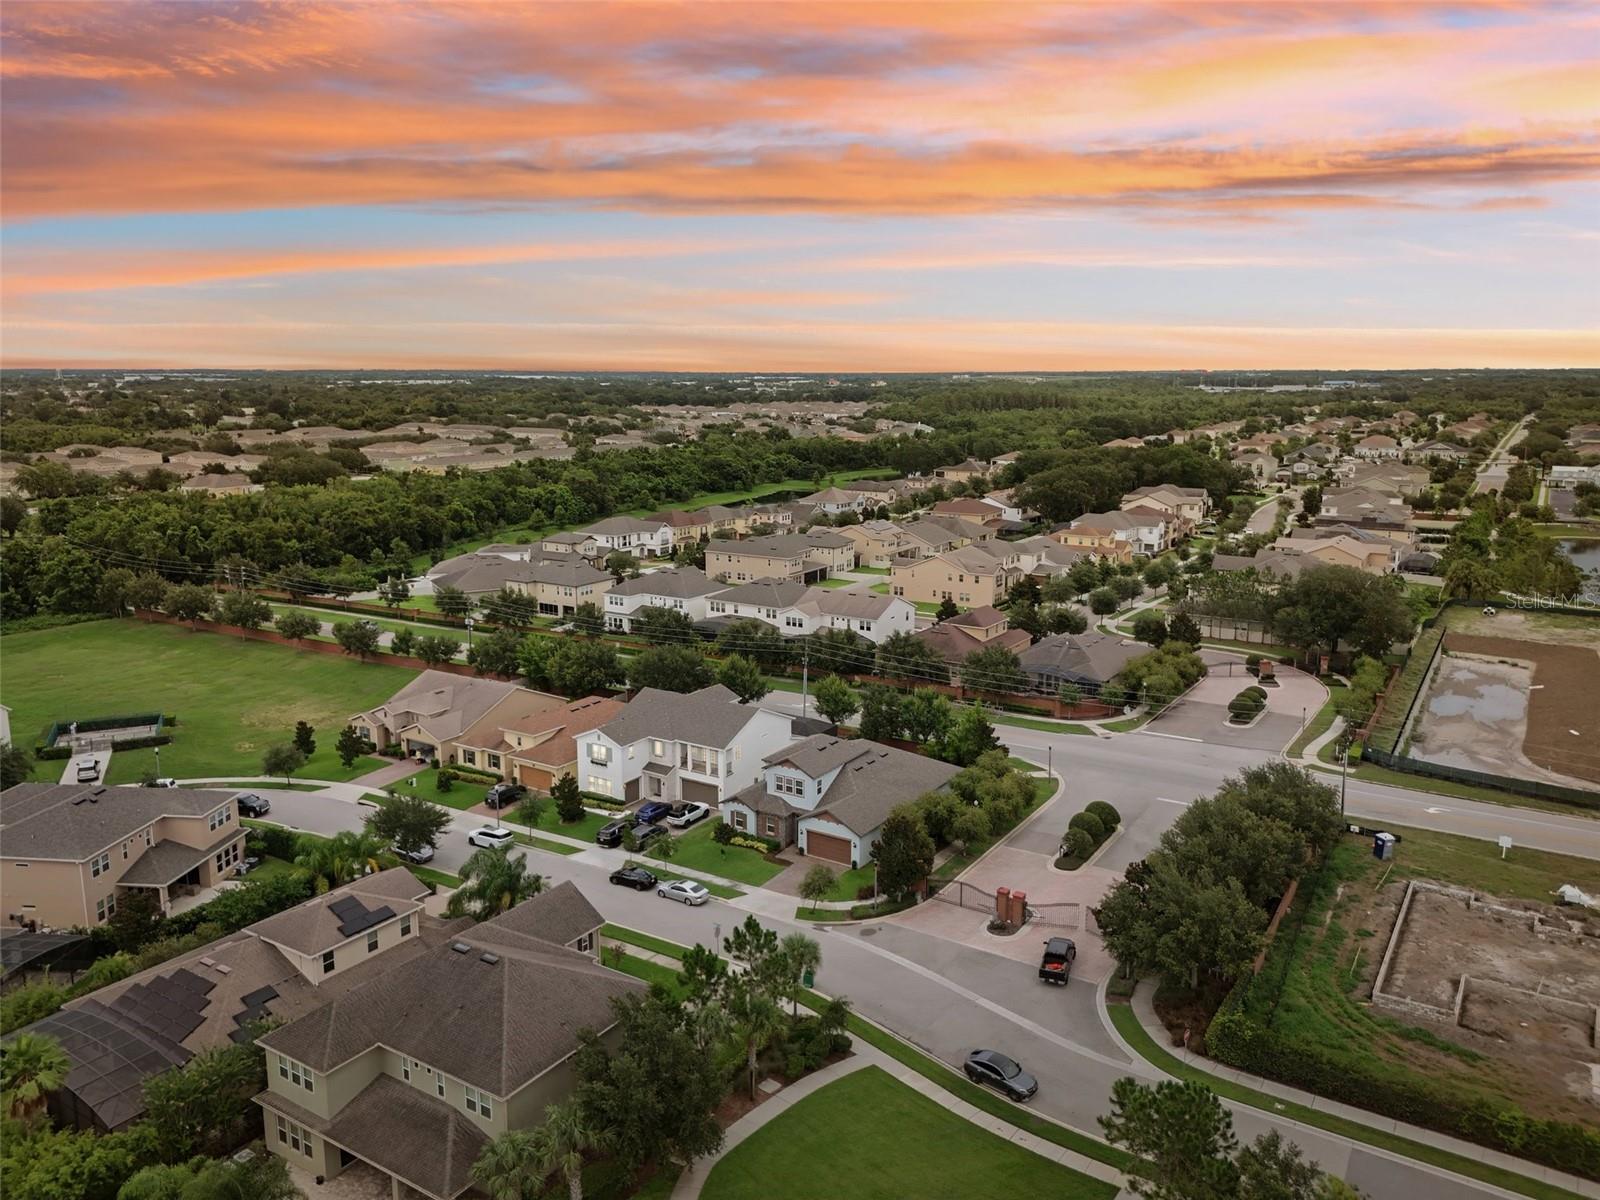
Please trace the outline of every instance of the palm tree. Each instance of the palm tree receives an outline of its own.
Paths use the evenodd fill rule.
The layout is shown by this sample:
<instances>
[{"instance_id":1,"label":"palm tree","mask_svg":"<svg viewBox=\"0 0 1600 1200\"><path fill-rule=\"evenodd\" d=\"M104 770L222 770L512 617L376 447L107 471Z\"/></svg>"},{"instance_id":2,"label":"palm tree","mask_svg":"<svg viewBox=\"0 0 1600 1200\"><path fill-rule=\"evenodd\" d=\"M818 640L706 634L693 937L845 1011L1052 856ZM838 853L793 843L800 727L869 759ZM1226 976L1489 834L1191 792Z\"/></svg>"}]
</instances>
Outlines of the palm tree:
<instances>
[{"instance_id":1,"label":"palm tree","mask_svg":"<svg viewBox=\"0 0 1600 1200\"><path fill-rule=\"evenodd\" d=\"M1499 570L1493 563L1476 557L1462 556L1449 565L1445 574L1445 594L1451 597L1491 600L1497 596L1502 587Z\"/></svg>"},{"instance_id":2,"label":"palm tree","mask_svg":"<svg viewBox=\"0 0 1600 1200\"><path fill-rule=\"evenodd\" d=\"M483 1149L471 1169L471 1178L493 1200L522 1200L526 1197L538 1195L546 1172L539 1168L539 1152L534 1131L512 1130L493 1138Z\"/></svg>"},{"instance_id":3,"label":"palm tree","mask_svg":"<svg viewBox=\"0 0 1600 1200\"><path fill-rule=\"evenodd\" d=\"M383 840L367 832L343 831L329 839L301 838L301 851L294 860L295 865L312 875L319 894L371 872L382 869L389 857L389 847Z\"/></svg>"},{"instance_id":4,"label":"palm tree","mask_svg":"<svg viewBox=\"0 0 1600 1200\"><path fill-rule=\"evenodd\" d=\"M476 920L483 921L506 911L530 897L543 891L544 883L542 875L529 873L524 856L511 857L507 848L480 849L471 856L460 870L461 885L451 897L448 910L452 917L470 913Z\"/></svg>"},{"instance_id":5,"label":"palm tree","mask_svg":"<svg viewBox=\"0 0 1600 1200\"><path fill-rule=\"evenodd\" d=\"M567 1184L571 1200L583 1200L582 1174L585 1152L601 1148L605 1141L605 1134L590 1123L577 1102L570 1100L546 1107L544 1124L534 1132L537 1165L542 1175L557 1171Z\"/></svg>"},{"instance_id":6,"label":"palm tree","mask_svg":"<svg viewBox=\"0 0 1600 1200\"><path fill-rule=\"evenodd\" d=\"M761 1051L784 1026L785 1020L777 1003L758 987L748 972L738 978L728 999L729 1014L738 1028L743 1047L752 1100L756 1096L758 1057Z\"/></svg>"},{"instance_id":7,"label":"palm tree","mask_svg":"<svg viewBox=\"0 0 1600 1200\"><path fill-rule=\"evenodd\" d=\"M0 1051L0 1091L5 1094L7 1114L14 1119L29 1123L44 1106L49 1095L62 1087L71 1068L70 1060L56 1039L44 1035L21 1033Z\"/></svg>"},{"instance_id":8,"label":"palm tree","mask_svg":"<svg viewBox=\"0 0 1600 1200\"><path fill-rule=\"evenodd\" d=\"M801 933L787 934L780 943L779 953L787 965L790 975L789 997L792 1004L792 1015L797 1015L799 997L804 989L803 978L807 972L814 972L820 967L821 957L820 945L817 941Z\"/></svg>"}]
</instances>

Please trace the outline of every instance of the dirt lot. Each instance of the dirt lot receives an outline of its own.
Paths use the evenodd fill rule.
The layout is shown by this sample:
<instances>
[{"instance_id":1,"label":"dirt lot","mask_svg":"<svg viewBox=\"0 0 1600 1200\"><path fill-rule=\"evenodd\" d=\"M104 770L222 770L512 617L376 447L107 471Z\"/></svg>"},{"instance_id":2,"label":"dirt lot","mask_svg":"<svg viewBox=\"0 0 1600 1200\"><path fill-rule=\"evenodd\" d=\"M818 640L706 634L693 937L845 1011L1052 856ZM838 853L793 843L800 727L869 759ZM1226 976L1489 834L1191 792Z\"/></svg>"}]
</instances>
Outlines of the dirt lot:
<instances>
[{"instance_id":1,"label":"dirt lot","mask_svg":"<svg viewBox=\"0 0 1600 1200\"><path fill-rule=\"evenodd\" d=\"M1554 1107L1580 1119L1594 1121L1600 1098L1595 1091L1600 1051L1595 1045L1595 1005L1600 1004L1600 918L1576 920L1574 910L1479 897L1520 911L1515 915L1470 906L1459 897L1418 888L1413 897L1385 987L1386 993L1452 1010L1463 975L1469 977L1459 1024L1448 1018L1432 1022L1410 1013L1400 1019L1430 1024L1451 1042L1504 1063ZM1534 932L1520 910L1546 914L1551 929ZM1586 932L1568 932L1569 920Z\"/></svg>"}]
</instances>

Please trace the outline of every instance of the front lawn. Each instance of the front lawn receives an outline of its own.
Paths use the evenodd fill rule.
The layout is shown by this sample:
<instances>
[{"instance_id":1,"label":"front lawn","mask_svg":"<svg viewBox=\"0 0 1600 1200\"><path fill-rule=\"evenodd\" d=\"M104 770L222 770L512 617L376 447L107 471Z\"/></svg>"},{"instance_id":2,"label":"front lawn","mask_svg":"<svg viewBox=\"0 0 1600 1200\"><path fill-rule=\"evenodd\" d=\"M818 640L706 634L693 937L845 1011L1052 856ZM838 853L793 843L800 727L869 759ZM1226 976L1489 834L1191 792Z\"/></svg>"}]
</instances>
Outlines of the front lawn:
<instances>
[{"instance_id":1,"label":"front lawn","mask_svg":"<svg viewBox=\"0 0 1600 1200\"><path fill-rule=\"evenodd\" d=\"M249 882L268 881L285 876L292 875L300 870L291 862L268 855L263 855L258 866L247 875L240 877Z\"/></svg>"},{"instance_id":2,"label":"front lawn","mask_svg":"<svg viewBox=\"0 0 1600 1200\"><path fill-rule=\"evenodd\" d=\"M722 877L755 886L761 886L783 870L781 865L768 862L761 852L743 847L718 845L713 838L714 818L708 818L675 839L675 852L669 861L671 865Z\"/></svg>"},{"instance_id":3,"label":"front lawn","mask_svg":"<svg viewBox=\"0 0 1600 1200\"><path fill-rule=\"evenodd\" d=\"M836 871L837 880L833 890L826 899L836 901L857 900L861 889L872 887L874 876L874 866L870 864L861 867L842 871ZM820 864L836 870L832 865L824 862Z\"/></svg>"},{"instance_id":4,"label":"front lawn","mask_svg":"<svg viewBox=\"0 0 1600 1200\"><path fill-rule=\"evenodd\" d=\"M820 1088L762 1127L714 1164L701 1194L707 1200L832 1199L846 1195L855 1200L902 1200L906 1197L949 1197L964 1200L1008 1200L1020 1196L1047 1196L1063 1200L1110 1200L1118 1189L1053 1162L952 1113L875 1067L864 1068Z\"/></svg>"},{"instance_id":5,"label":"front lawn","mask_svg":"<svg viewBox=\"0 0 1600 1200\"><path fill-rule=\"evenodd\" d=\"M828 578L817 581L816 586L826 589L840 589L852 586L856 581L844 578Z\"/></svg>"},{"instance_id":6,"label":"front lawn","mask_svg":"<svg viewBox=\"0 0 1600 1200\"><path fill-rule=\"evenodd\" d=\"M397 793L420 796L444 807L465 811L484 803L488 788L493 785L487 780L454 778L448 792L439 789L437 769L426 768L394 785ZM561 822L553 801L546 797L541 805L540 818L534 828L591 843L599 829L614 818L585 810L582 819L569 825ZM517 813L517 804L501 809L502 819L520 824L521 820Z\"/></svg>"},{"instance_id":7,"label":"front lawn","mask_svg":"<svg viewBox=\"0 0 1600 1200\"><path fill-rule=\"evenodd\" d=\"M361 757L348 769L341 764L333 746L348 717L386 699L416 677L415 670L189 630L180 626L127 619L102 621L6 636L3 701L11 708L16 742L30 748L50 722L159 711L179 716L171 744L160 748L160 774L181 779L262 775L262 755L268 747L291 742L296 720L306 720L316 729L317 751L297 774L306 779L348 780L384 765L385 760ZM134 783L156 767L153 749L115 751L107 783ZM36 765L34 778L55 778L60 764Z\"/></svg>"}]
</instances>

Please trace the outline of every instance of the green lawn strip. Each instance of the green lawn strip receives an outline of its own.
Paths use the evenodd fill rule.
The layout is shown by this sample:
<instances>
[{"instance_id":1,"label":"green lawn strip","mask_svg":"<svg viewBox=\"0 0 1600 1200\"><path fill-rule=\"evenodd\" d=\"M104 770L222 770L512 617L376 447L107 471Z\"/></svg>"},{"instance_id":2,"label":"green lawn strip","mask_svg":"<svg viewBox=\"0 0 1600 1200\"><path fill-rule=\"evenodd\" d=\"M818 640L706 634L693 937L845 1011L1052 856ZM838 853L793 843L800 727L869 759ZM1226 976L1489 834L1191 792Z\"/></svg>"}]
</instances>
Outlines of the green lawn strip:
<instances>
[{"instance_id":1,"label":"green lawn strip","mask_svg":"<svg viewBox=\"0 0 1600 1200\"><path fill-rule=\"evenodd\" d=\"M1356 760L1357 749L1352 746L1349 773L1350 779L1434 794L1550 813L1600 819L1600 810L1496 789L1393 770ZM1319 750L1318 759L1334 769L1331 774L1337 775L1337 760L1334 756L1334 744L1330 743ZM1359 800L1351 799L1350 808L1359 810Z\"/></svg>"},{"instance_id":2,"label":"green lawn strip","mask_svg":"<svg viewBox=\"0 0 1600 1200\"><path fill-rule=\"evenodd\" d=\"M460 881L457 876L443 871L423 866L408 864L403 864L415 876L424 882L432 883L437 886L448 889L454 889L460 885Z\"/></svg>"},{"instance_id":3,"label":"green lawn strip","mask_svg":"<svg viewBox=\"0 0 1600 1200\"><path fill-rule=\"evenodd\" d=\"M1013 756L1009 756L1006 763L1015 769L1030 774L1034 771L1043 769L1043 764L1036 763Z\"/></svg>"},{"instance_id":4,"label":"green lawn strip","mask_svg":"<svg viewBox=\"0 0 1600 1200\"><path fill-rule=\"evenodd\" d=\"M1337 715L1335 701L1349 689L1346 685L1333 680L1324 680L1330 694L1329 698L1290 745L1286 753L1289 758L1299 757L1307 745L1328 731Z\"/></svg>"},{"instance_id":5,"label":"green lawn strip","mask_svg":"<svg viewBox=\"0 0 1600 1200\"><path fill-rule=\"evenodd\" d=\"M820 924L860 920L868 920L889 916L914 906L914 900L909 897L900 901L881 900L875 904L871 901L855 905L848 909L829 909L821 908L814 910L803 904L797 907L795 917L799 920Z\"/></svg>"},{"instance_id":6,"label":"green lawn strip","mask_svg":"<svg viewBox=\"0 0 1600 1200\"><path fill-rule=\"evenodd\" d=\"M997 725L1005 725L1067 735L1095 736L1093 730L1085 725L1070 723L1030 719L1007 712L986 708L991 722Z\"/></svg>"},{"instance_id":7,"label":"green lawn strip","mask_svg":"<svg viewBox=\"0 0 1600 1200\"><path fill-rule=\"evenodd\" d=\"M610 957L604 960L607 964L648 983L658 983L673 991L677 991L680 987L677 971L665 965L629 954L623 954L620 963Z\"/></svg>"},{"instance_id":8,"label":"green lawn strip","mask_svg":"<svg viewBox=\"0 0 1600 1200\"><path fill-rule=\"evenodd\" d=\"M1146 1060L1176 1078L1203 1082L1223 1098L1306 1124L1480 1181L1541 1200L1576 1200L1575 1194L1563 1188L1344 1118L1270 1095L1211 1074L1175 1058L1150 1037L1128 1004L1107 1005L1112 1023L1125 1040Z\"/></svg>"},{"instance_id":9,"label":"green lawn strip","mask_svg":"<svg viewBox=\"0 0 1600 1200\"><path fill-rule=\"evenodd\" d=\"M1300 652L1286 644L1252 642L1208 637L1202 637L1201 646L1238 651L1247 654L1256 653L1274 659L1297 656Z\"/></svg>"},{"instance_id":10,"label":"green lawn strip","mask_svg":"<svg viewBox=\"0 0 1600 1200\"><path fill-rule=\"evenodd\" d=\"M940 605L927 602L912 602L915 609L919 614L930 616L937 616L939 611ZM887 585L882 585L885 590L884 594L887 594L888 589ZM873 585L875 590L880 585Z\"/></svg>"},{"instance_id":11,"label":"green lawn strip","mask_svg":"<svg viewBox=\"0 0 1600 1200\"><path fill-rule=\"evenodd\" d=\"M843 870L835 870L836 882L833 889L825 899L834 901L857 900L862 888L872 887L874 877L874 866L869 865L861 867Z\"/></svg>"},{"instance_id":12,"label":"green lawn strip","mask_svg":"<svg viewBox=\"0 0 1600 1200\"><path fill-rule=\"evenodd\" d=\"M722 846L714 841L711 821L703 821L674 840L674 853L669 861L678 866L760 887L785 869L782 865L768 862L761 851L735 846Z\"/></svg>"},{"instance_id":13,"label":"green lawn strip","mask_svg":"<svg viewBox=\"0 0 1600 1200\"><path fill-rule=\"evenodd\" d=\"M1141 727L1152 719L1151 714L1147 713L1142 713L1125 719L1107 723L1102 727L1111 732L1129 732Z\"/></svg>"},{"instance_id":14,"label":"green lawn strip","mask_svg":"<svg viewBox=\"0 0 1600 1200\"><path fill-rule=\"evenodd\" d=\"M324 784L318 783L287 783L275 780L254 780L246 784L238 785L251 790L265 790L272 791L285 790L310 792L322 790Z\"/></svg>"},{"instance_id":15,"label":"green lawn strip","mask_svg":"<svg viewBox=\"0 0 1600 1200\"><path fill-rule=\"evenodd\" d=\"M519 832L515 834L515 840L520 844L541 850L565 856L581 852L578 847L525 834Z\"/></svg>"},{"instance_id":16,"label":"green lawn strip","mask_svg":"<svg viewBox=\"0 0 1600 1200\"><path fill-rule=\"evenodd\" d=\"M859 581L842 578L828 578L817 581L816 586L826 589L840 589L849 587Z\"/></svg>"},{"instance_id":17,"label":"green lawn strip","mask_svg":"<svg viewBox=\"0 0 1600 1200\"><path fill-rule=\"evenodd\" d=\"M866 566L858 566L851 569L853 573L884 576L891 574L891 568L886 568Z\"/></svg>"},{"instance_id":18,"label":"green lawn strip","mask_svg":"<svg viewBox=\"0 0 1600 1200\"><path fill-rule=\"evenodd\" d=\"M886 595L890 594L890 585L887 583L876 583L869 585L869 590L874 593L882 595Z\"/></svg>"},{"instance_id":19,"label":"green lawn strip","mask_svg":"<svg viewBox=\"0 0 1600 1200\"><path fill-rule=\"evenodd\" d=\"M681 958L688 948L650 934L606 922L601 929L602 936L618 942L623 942L647 950L675 958Z\"/></svg>"},{"instance_id":20,"label":"green lawn strip","mask_svg":"<svg viewBox=\"0 0 1600 1200\"><path fill-rule=\"evenodd\" d=\"M1520 847L1513 848L1503 860L1497 845L1480 839L1401 826L1385 826L1400 838L1393 861L1398 877L1417 877L1491 893L1499 897L1548 903L1555 888L1578 878L1593 877L1594 860ZM1345 838L1336 851L1376 870L1378 861L1370 859L1370 839Z\"/></svg>"},{"instance_id":21,"label":"green lawn strip","mask_svg":"<svg viewBox=\"0 0 1600 1200\"><path fill-rule=\"evenodd\" d=\"M701 1193L708 1200L769 1200L777 1180L783 1181L779 1193L790 1200L829 1200L839 1194L840 1180L847 1177L853 1200L898 1200L906 1196L957 1195L973 1200L1045 1195L1071 1200L1111 1200L1118 1188L1079 1173L1010 1142L949 1111L877 1067L866 1067L826 1084L759 1129L713 1164ZM831 1169L818 1172L815 1164L826 1161Z\"/></svg>"},{"instance_id":22,"label":"green lawn strip","mask_svg":"<svg viewBox=\"0 0 1600 1200\"><path fill-rule=\"evenodd\" d=\"M160 775L182 778L221 778L261 774L262 754L271 746L290 743L298 719L316 728L317 751L299 773L308 778L344 781L385 765L385 760L363 757L346 769L333 746L349 716L381 702L415 678L416 670L224 636L205 636L176 625L140 622L130 617L7 636L5 649L6 697L18 743L30 746L50 722L158 710L178 717L171 744L160 747ZM114 752L107 783L132 783L157 770L154 747Z\"/></svg>"},{"instance_id":23,"label":"green lawn strip","mask_svg":"<svg viewBox=\"0 0 1600 1200\"><path fill-rule=\"evenodd\" d=\"M244 879L251 882L266 881L297 873L299 869L291 862L265 854L259 863Z\"/></svg>"}]
</instances>

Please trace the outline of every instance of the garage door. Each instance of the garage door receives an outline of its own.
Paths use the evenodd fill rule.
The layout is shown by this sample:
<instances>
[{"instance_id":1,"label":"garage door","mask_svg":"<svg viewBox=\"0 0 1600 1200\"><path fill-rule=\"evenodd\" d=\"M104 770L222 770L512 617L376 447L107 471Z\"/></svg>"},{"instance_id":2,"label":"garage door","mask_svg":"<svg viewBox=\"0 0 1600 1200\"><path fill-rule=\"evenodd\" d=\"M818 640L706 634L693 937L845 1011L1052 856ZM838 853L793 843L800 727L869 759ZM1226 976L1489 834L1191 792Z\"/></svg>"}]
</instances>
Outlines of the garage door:
<instances>
[{"instance_id":1,"label":"garage door","mask_svg":"<svg viewBox=\"0 0 1600 1200\"><path fill-rule=\"evenodd\" d=\"M551 772L525 764L518 764L517 771L517 781L528 788L544 791L548 791L552 783Z\"/></svg>"},{"instance_id":2,"label":"garage door","mask_svg":"<svg viewBox=\"0 0 1600 1200\"><path fill-rule=\"evenodd\" d=\"M680 797L685 802L701 802L715 809L718 804L718 790L715 785L680 777Z\"/></svg>"},{"instance_id":3,"label":"garage door","mask_svg":"<svg viewBox=\"0 0 1600 1200\"><path fill-rule=\"evenodd\" d=\"M814 831L808 831L806 835L806 855L838 863L848 867L852 863L851 842L847 839Z\"/></svg>"}]
</instances>

